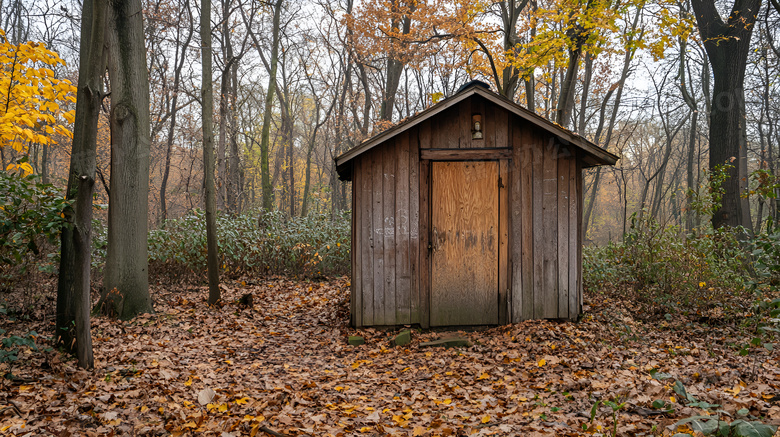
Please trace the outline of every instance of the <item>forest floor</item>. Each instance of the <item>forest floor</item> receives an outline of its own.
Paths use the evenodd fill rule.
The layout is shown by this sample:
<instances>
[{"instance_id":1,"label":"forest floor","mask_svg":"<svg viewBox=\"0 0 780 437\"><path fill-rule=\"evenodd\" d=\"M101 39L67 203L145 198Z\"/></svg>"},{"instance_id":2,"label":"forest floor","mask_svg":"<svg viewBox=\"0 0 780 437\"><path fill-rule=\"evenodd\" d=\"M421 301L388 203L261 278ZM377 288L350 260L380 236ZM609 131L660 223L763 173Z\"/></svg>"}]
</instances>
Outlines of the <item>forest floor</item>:
<instances>
[{"instance_id":1,"label":"forest floor","mask_svg":"<svg viewBox=\"0 0 780 437\"><path fill-rule=\"evenodd\" d=\"M79 370L72 359L49 349L52 309L40 310L48 317L0 316L5 337L36 331L38 351L20 346L18 361L0 365L0 373L12 372L14 379L0 380L0 435L287 435L291 436L408 435L612 435L614 405L618 436L669 435L690 430L691 424L674 426L679 420L702 414L715 415L728 422L742 419L780 425L780 374L778 353L754 347L748 356L739 356L738 346L749 341L749 330L731 322L713 326L693 321L662 318L651 323L635 317L636 309L628 302L592 296L580 323L536 321L469 332L413 331L411 344L393 348L389 342L399 330L355 329L348 327L348 279L302 282L271 278L248 283L233 281L222 289L225 304L213 309L206 305L207 288L200 286L152 287L156 313L125 322L100 317L92 321L95 370ZM453 335L469 338L472 346L448 349L421 347L419 343ZM364 346L347 345L348 335L365 336ZM245 293L253 294L253 306L241 306L237 300Z\"/></svg>"}]
</instances>

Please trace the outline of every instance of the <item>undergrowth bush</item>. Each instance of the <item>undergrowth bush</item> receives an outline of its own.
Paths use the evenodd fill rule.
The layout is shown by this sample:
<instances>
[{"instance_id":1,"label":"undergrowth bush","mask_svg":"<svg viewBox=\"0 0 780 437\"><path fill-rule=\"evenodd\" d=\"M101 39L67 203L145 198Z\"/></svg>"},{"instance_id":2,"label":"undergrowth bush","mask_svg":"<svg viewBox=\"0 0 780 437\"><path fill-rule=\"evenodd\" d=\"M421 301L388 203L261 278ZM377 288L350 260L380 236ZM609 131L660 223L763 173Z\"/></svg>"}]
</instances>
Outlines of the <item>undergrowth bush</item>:
<instances>
[{"instance_id":1,"label":"undergrowth bush","mask_svg":"<svg viewBox=\"0 0 780 437\"><path fill-rule=\"evenodd\" d=\"M13 172L0 171L0 285L11 288L18 280L35 276L36 271L53 272L58 258L59 232L67 222L62 214L68 202L52 185L41 183L38 175L20 175Z\"/></svg>"},{"instance_id":2,"label":"undergrowth bush","mask_svg":"<svg viewBox=\"0 0 780 437\"><path fill-rule=\"evenodd\" d=\"M350 266L350 222L348 213L341 214L335 221L321 214L290 218L278 211L263 213L250 211L235 217L219 215L217 221L221 271L225 274L239 275L245 273L274 274L308 277L340 275L348 273ZM207 254L205 220L205 212L196 209L182 218L167 221L163 228L151 231L149 235L149 257L151 266L157 273L170 273L177 275L190 271L205 272Z\"/></svg>"},{"instance_id":3,"label":"undergrowth bush","mask_svg":"<svg viewBox=\"0 0 780 437\"><path fill-rule=\"evenodd\" d=\"M662 226L653 219L633 217L631 228L622 243L610 243L606 246L585 248L583 255L583 276L585 288L592 292L600 291L617 293L649 305L647 309L657 314L677 313L690 314L702 314L705 310L733 305L735 299L749 298L751 292L747 285L751 279L750 257L736 236L741 234L739 230L710 230L699 234L685 236L677 226Z\"/></svg>"}]
</instances>

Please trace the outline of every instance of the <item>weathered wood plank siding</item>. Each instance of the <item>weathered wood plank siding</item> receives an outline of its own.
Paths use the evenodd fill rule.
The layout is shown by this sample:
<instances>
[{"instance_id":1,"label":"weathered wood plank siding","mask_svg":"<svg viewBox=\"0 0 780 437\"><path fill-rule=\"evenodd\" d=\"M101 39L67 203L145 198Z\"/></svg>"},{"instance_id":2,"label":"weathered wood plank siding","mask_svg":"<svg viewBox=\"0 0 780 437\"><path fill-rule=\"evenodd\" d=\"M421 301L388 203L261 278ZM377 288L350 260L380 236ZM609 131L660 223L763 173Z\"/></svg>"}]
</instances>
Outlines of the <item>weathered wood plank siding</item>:
<instances>
[{"instance_id":1,"label":"weathered wood plank siding","mask_svg":"<svg viewBox=\"0 0 780 437\"><path fill-rule=\"evenodd\" d=\"M352 304L356 314L351 317L354 326L393 325L420 323L420 291L419 174L418 129L413 129L389 140L387 145L376 148L355 160L353 180L353 195L355 199L353 218L353 248L354 264Z\"/></svg>"},{"instance_id":2,"label":"weathered wood plank siding","mask_svg":"<svg viewBox=\"0 0 780 437\"><path fill-rule=\"evenodd\" d=\"M581 229L580 225L581 205L581 169L578 165L574 148L563 145L549 134L522 121L518 118L512 117L513 134L511 138L513 147L511 194L512 275L511 280L511 322L516 323L527 319L556 318L576 319L579 314L581 305Z\"/></svg>"},{"instance_id":3,"label":"weathered wood plank siding","mask_svg":"<svg viewBox=\"0 0 780 437\"><path fill-rule=\"evenodd\" d=\"M581 259L582 165L577 156L581 151L576 147L561 144L551 133L480 97L476 96L453 106L365 152L354 160L353 179L353 241L352 322L355 326L420 324L427 328L431 320L431 253L428 248L431 222L431 171L437 161L493 162L501 179L498 192L496 290L491 299L498 303L495 323L514 323L529 319L550 318L577 319L582 303ZM471 139L472 114L481 114L484 139Z\"/></svg>"}]
</instances>

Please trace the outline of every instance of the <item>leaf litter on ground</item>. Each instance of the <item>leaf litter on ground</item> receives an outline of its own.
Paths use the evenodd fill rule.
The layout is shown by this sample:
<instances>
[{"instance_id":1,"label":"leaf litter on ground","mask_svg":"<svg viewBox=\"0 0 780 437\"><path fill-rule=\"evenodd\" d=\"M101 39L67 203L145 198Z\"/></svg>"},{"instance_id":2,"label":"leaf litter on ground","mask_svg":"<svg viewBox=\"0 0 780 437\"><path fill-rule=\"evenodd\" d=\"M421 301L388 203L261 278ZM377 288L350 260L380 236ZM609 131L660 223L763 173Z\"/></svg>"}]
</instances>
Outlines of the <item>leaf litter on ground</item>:
<instances>
[{"instance_id":1,"label":"leaf litter on ground","mask_svg":"<svg viewBox=\"0 0 780 437\"><path fill-rule=\"evenodd\" d=\"M226 436L275 434L292 436L609 435L614 427L611 407L626 402L617 413L617 435L670 435L693 430L677 423L692 416L709 415L728 421L758 419L768 424L780 425L780 372L775 351L755 350L741 358L734 346L745 340L735 327L635 320L628 303L591 300L580 323L541 320L471 331L412 330L412 343L393 348L392 338L403 329L349 328L349 281L345 278L310 283L272 277L256 282L238 280L222 286L223 303L216 307L206 305L206 287L185 286L153 288L156 312L125 322L99 317L92 322L96 369L88 372L77 368L74 361L55 351L21 349L18 362L0 365L3 374L12 371L14 378L0 381L0 435L209 435ZM51 332L51 315L38 322L4 319L0 327L10 333ZM471 346L448 348L420 347L421 343L452 337L467 338ZM355 346L346 344L349 336L363 336L366 344ZM240 305L240 296L251 293L253 306ZM37 337L38 346L47 346L48 338Z\"/></svg>"}]
</instances>

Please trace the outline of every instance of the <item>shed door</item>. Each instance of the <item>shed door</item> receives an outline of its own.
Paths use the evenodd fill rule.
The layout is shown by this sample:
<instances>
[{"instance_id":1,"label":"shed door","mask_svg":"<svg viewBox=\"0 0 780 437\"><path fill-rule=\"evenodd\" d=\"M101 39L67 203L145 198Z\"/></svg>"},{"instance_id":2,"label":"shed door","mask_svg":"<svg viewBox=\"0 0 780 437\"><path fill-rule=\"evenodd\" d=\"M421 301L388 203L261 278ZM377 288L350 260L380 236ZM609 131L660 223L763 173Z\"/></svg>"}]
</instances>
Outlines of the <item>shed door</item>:
<instances>
[{"instance_id":1,"label":"shed door","mask_svg":"<svg viewBox=\"0 0 780 437\"><path fill-rule=\"evenodd\" d=\"M432 251L431 260L430 326L498 324L499 320L498 296L499 236L499 163L495 161L473 161L469 162L432 162L431 175L431 247Z\"/></svg>"}]
</instances>

